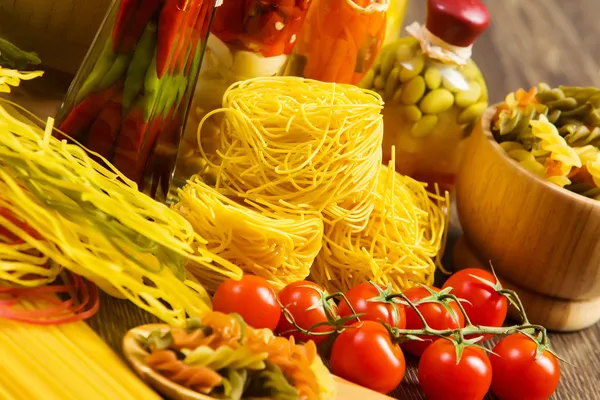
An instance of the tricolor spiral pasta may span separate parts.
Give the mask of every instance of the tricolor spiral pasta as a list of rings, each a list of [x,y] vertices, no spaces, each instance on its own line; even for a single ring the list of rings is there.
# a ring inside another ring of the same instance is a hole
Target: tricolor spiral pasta
[[[237,317],[216,312],[210,312],[196,322],[197,326],[186,331],[180,329],[162,330],[155,331],[142,341],[149,353],[145,360],[149,366],[169,379],[184,386],[209,395],[225,393],[227,398],[265,398],[319,400],[331,400],[335,398],[334,381],[317,354],[314,342],[310,341],[304,345],[297,345],[292,338],[276,337],[270,330],[256,330],[249,327]],[[192,347],[195,343],[204,343],[202,336],[207,338],[216,334],[224,338],[224,342],[214,341],[196,348]],[[229,340],[243,330],[244,334],[233,341]]]

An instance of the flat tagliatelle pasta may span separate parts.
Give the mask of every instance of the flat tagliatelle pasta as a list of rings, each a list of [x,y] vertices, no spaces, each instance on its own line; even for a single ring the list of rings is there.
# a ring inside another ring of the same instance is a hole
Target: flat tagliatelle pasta
[[[381,159],[383,124],[381,112],[384,103],[377,93],[350,85],[327,83],[294,77],[253,78],[233,84],[224,94],[222,108],[206,114],[198,129],[200,146],[202,146],[202,124],[216,113],[223,113],[217,161],[212,165],[217,171],[216,189],[227,195],[244,197],[256,203],[278,207],[284,206],[289,210],[302,210],[309,206],[318,212],[327,211],[328,206],[335,206],[352,194],[369,192],[374,188],[376,175]],[[332,218],[366,218],[365,207],[360,207],[356,210],[333,210]],[[209,159],[213,158],[203,150],[203,155]]]
[[[289,283],[304,279],[309,275],[311,265],[321,248],[323,235],[323,221],[318,213],[302,215],[286,214],[259,207],[250,203],[239,203],[223,195],[205,184],[197,177],[192,177],[184,188],[178,191],[179,202],[172,208],[190,222],[197,234],[205,240],[207,249],[237,265],[245,271],[262,277],[270,281],[275,288],[279,289]],[[219,283],[225,279],[226,275],[215,272],[196,262],[190,260],[186,266],[209,290],[215,290]]]
[[[432,284],[439,253],[442,254],[448,223],[445,209],[449,208],[448,194],[444,197],[427,192],[425,185],[410,178],[394,172],[394,159],[388,167],[380,165],[376,191],[370,194],[371,201],[374,205],[374,210],[369,216],[366,228],[358,232],[342,221],[325,225],[325,233],[324,246],[311,270],[311,277],[332,292],[346,291],[357,284],[370,280],[383,285],[391,284],[395,290],[406,289],[418,283]]]
[[[187,316],[200,315],[209,309],[208,298],[202,287],[186,279],[184,260],[188,259],[227,276],[240,277],[242,270],[206,249],[206,242],[196,234],[190,223],[174,211],[139,192],[137,186],[108,164],[104,167],[92,160],[82,147],[60,141],[52,136],[52,120],[43,130],[15,111],[6,100],[0,100],[0,211],[0,226],[8,233],[53,262],[92,281],[109,293],[125,297],[170,324],[183,325]],[[26,229],[17,221],[25,221],[32,230]]]
[[[322,400],[335,400],[335,381],[318,356],[314,342],[310,341],[304,345],[297,345],[292,338],[275,337],[270,330],[256,330],[249,327],[238,317],[210,311],[186,330],[178,329],[159,330],[152,332],[147,338],[141,338],[142,344],[150,353],[146,358],[146,362],[151,368],[177,383],[212,397],[239,400],[243,398],[256,398]],[[229,327],[230,335],[223,335],[222,326]],[[215,335],[222,340],[214,340]],[[215,333],[214,328],[222,334]]]

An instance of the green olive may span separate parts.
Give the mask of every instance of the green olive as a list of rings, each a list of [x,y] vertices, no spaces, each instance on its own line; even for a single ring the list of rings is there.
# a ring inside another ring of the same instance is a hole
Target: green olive
[[[384,77],[382,76],[384,75],[379,75],[374,79],[373,84],[373,86],[377,89],[383,89],[385,85],[386,82]]]
[[[442,81],[442,77],[440,72],[438,68],[432,67],[428,67],[424,75],[424,78],[427,86],[430,90],[434,90],[440,87]]]
[[[466,62],[468,63],[462,67],[461,71],[467,79],[475,79],[479,77],[480,73],[475,63],[470,59]]]
[[[385,98],[387,99],[392,97],[399,82],[398,81],[398,77],[400,69],[398,67],[394,67],[388,76],[386,82],[384,89],[385,93]]]
[[[420,109],[416,106],[414,105],[410,105],[412,106],[408,106],[404,107],[403,111],[405,115],[405,116],[409,121],[414,122],[418,121],[422,117],[422,113]]]
[[[469,89],[465,91],[461,91],[456,94],[455,98],[455,102],[457,106],[461,108],[465,108],[476,102],[480,98],[482,91],[481,87],[478,83],[474,81],[469,81]]]
[[[454,97],[452,93],[447,89],[439,88],[428,93],[423,99],[420,104],[420,108],[423,113],[430,114],[438,114],[443,112],[451,108],[454,102]]]
[[[487,102],[480,102],[472,105],[468,107],[460,113],[457,119],[457,122],[459,125],[466,124],[474,120],[477,120],[483,114],[487,107]]]
[[[423,55],[419,54],[418,56],[408,61],[402,63],[402,67],[400,71],[399,78],[401,82],[405,82],[412,79],[421,73],[423,69],[425,64],[425,60]]]
[[[382,60],[381,65],[381,75],[384,79],[388,79],[387,78],[390,73],[396,62],[396,51],[392,50],[383,55],[381,59]]]
[[[365,75],[361,81],[359,85],[362,88],[371,89],[372,85],[373,85],[373,81],[375,77],[375,73],[374,69],[370,69]]]
[[[398,47],[395,54],[395,59],[397,63],[402,63],[411,60],[414,56],[415,51],[414,47],[404,44]]]
[[[438,122],[438,117],[434,115],[425,115],[418,121],[414,125],[411,129],[411,136],[421,138],[430,135]]]
[[[401,99],[402,103],[408,105],[412,105],[417,103],[423,96],[425,92],[425,82],[422,76],[416,76],[405,85],[402,95]]]
[[[391,103],[393,104],[397,104],[401,101],[402,93],[402,86],[399,86],[394,93],[391,99]]]
[[[446,89],[454,93],[464,90],[468,89],[468,84],[465,79],[463,75],[454,70],[448,71],[449,76],[444,76],[442,79],[442,86]]]

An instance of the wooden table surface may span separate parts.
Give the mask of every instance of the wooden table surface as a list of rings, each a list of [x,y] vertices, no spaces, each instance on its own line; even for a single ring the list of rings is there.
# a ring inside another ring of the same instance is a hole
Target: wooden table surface
[[[486,2],[492,15],[492,23],[487,31],[476,44],[473,56],[487,79],[491,102],[499,101],[509,92],[521,87],[530,87],[541,81],[554,85],[562,84],[600,86],[600,45],[597,40],[600,30],[597,19],[600,14],[600,0],[505,0]],[[554,349],[572,365],[562,364],[562,380],[554,398],[562,400],[600,400],[600,324],[581,332],[569,334],[551,334]],[[126,301],[118,300],[103,295],[100,312],[88,322],[119,353],[122,336],[130,328],[153,321],[152,317]],[[45,117],[52,114],[56,106],[56,99],[64,93],[68,79],[64,76],[49,74],[45,79],[53,89],[45,91],[41,101],[33,82],[24,84],[23,88],[13,94],[14,99]],[[409,367],[405,381],[393,394],[402,400],[424,399],[416,378],[416,360],[409,359]],[[405,23],[424,19],[425,0],[409,0],[409,8]],[[460,229],[455,225],[454,230]]]

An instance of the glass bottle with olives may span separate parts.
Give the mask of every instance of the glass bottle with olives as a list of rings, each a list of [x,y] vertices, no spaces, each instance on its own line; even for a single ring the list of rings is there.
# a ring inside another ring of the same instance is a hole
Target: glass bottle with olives
[[[384,46],[372,68],[361,82],[361,86],[377,91],[384,99],[384,138],[383,145],[384,163],[391,159],[392,146],[395,146],[395,161],[397,171],[429,184],[437,183],[441,190],[452,190],[464,141],[487,107],[487,88],[482,74],[470,57],[473,42],[489,25],[489,12],[479,0],[428,0],[426,24],[422,26],[416,23],[405,28],[411,36],[401,38]]]

